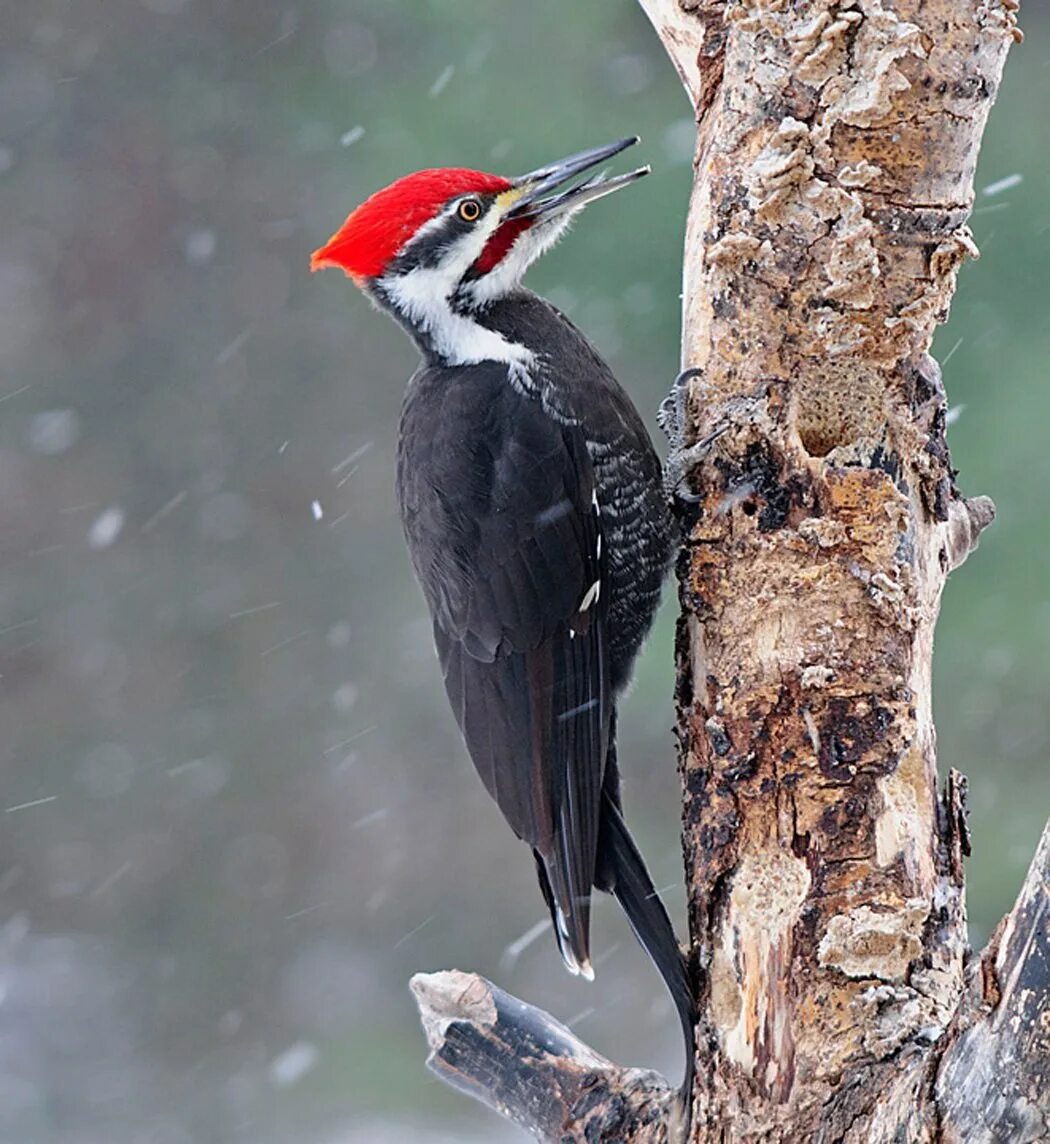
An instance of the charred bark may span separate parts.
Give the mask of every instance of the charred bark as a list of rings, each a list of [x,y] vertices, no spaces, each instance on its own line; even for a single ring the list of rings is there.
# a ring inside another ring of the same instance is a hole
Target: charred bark
[[[967,556],[995,512],[988,498],[965,499],[957,487],[945,434],[946,399],[939,368],[928,352],[935,326],[946,317],[961,262],[978,253],[967,227],[978,147],[1010,43],[1019,37],[1014,0],[641,0],[681,76],[698,115],[698,146],[684,262],[683,361],[698,372],[686,395],[682,446],[722,430],[688,477],[694,495],[680,505],[685,547],[679,563],[678,693],[684,848],[692,946],[701,985],[700,1047],[690,1138],[695,1141],[1026,1141],[1050,1137],[1047,1073],[1046,839],[1021,898],[988,952],[974,959],[967,943],[964,890],[965,780],[954,771],[938,789],[931,698],[933,632],[945,579]],[[530,1129],[550,1140],[663,1140],[666,1116],[606,1130],[573,1118],[575,1050],[556,1060],[509,1051],[516,1038],[498,1036],[500,1067],[474,1067],[470,1087],[523,1124],[506,1078],[535,1068],[552,1117]],[[604,1063],[591,1090],[634,1107],[638,1083]]]

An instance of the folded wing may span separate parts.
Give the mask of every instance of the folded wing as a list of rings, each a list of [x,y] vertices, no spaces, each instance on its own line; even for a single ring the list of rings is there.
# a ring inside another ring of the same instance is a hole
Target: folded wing
[[[497,366],[465,366],[451,381],[442,370],[442,417],[425,426],[413,414],[413,396],[435,382],[425,371],[412,382],[403,415],[398,484],[404,525],[415,567],[432,613],[435,639],[450,701],[477,770],[514,831],[533,847],[563,955],[571,969],[589,972],[589,904],[595,873],[602,786],[611,714],[606,636],[608,592],[603,592],[603,554],[593,472],[580,429],[550,416],[537,400],[514,389]]]

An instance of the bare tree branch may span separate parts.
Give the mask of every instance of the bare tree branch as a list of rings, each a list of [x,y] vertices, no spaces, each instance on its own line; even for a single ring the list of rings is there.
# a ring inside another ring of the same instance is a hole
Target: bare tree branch
[[[619,1140],[663,1144],[674,1138],[675,1095],[663,1079],[650,1071],[616,1066],[592,1050],[553,1017],[514,998],[478,975],[448,971],[415,975],[411,981],[430,1049],[427,1066],[450,1085],[476,1098],[542,1140],[591,1142]]]

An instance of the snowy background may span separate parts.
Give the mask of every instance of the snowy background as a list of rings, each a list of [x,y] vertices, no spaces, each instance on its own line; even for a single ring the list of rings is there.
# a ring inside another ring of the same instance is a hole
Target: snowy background
[[[679,1073],[678,1038],[661,988],[611,904],[597,907],[598,981],[591,988],[563,974],[549,936],[518,942],[543,916],[528,853],[511,837],[472,772],[448,713],[396,519],[391,476],[397,407],[416,356],[407,340],[336,274],[310,277],[307,256],[366,194],[414,167],[465,164],[515,174],[574,150],[638,131],[652,178],[594,208],[530,279],[588,331],[649,415],[676,373],[679,258],[693,135],[686,101],[644,18],[629,0],[319,0],[0,0],[0,991],[0,1144],[329,1144],[514,1140],[518,1135],[430,1078],[407,979],[417,969],[472,967],[555,1012],[611,1056]],[[1030,2],[983,151],[974,227],[984,258],[965,270],[951,322],[936,343],[958,418],[951,436],[965,491],[993,495],[1001,517],[947,593],[938,644],[937,691],[941,761],[970,775],[975,846],[969,881],[974,940],[981,942],[1012,899],[1050,804],[1050,532],[1049,528],[1050,17]],[[666,610],[621,721],[629,814],[658,884],[682,919],[671,718],[670,609]]]

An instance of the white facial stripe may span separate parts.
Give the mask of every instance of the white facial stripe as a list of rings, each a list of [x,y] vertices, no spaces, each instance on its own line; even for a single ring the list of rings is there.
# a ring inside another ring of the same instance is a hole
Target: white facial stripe
[[[434,232],[444,228],[448,219],[455,209],[455,204],[451,204],[417,229],[399,253],[409,250],[418,242]]]
[[[433,267],[418,267],[401,275],[391,275],[383,280],[383,287],[392,302],[408,319],[427,333],[432,340],[437,353],[451,364],[472,364],[488,360],[503,361],[527,370],[534,360],[533,355],[523,347],[511,343],[495,332],[452,310],[449,300],[501,221],[501,212],[493,207],[487,215],[443,252],[441,264]],[[448,217],[458,209],[459,198],[417,231],[410,245],[444,226]]]
[[[513,363],[527,369],[534,359],[532,354],[523,347],[511,343],[495,332],[452,310],[448,300],[460,277],[446,266],[431,268],[417,268],[406,274],[387,279],[384,285],[396,307],[428,333],[438,354],[451,364],[470,364],[491,360]]]
[[[383,287],[393,305],[429,336],[436,352],[450,364],[472,364],[488,360],[508,362],[526,375],[535,362],[534,355],[523,346],[514,344],[453,308],[450,300],[457,291],[476,307],[492,302],[516,288],[529,265],[558,241],[566,231],[575,212],[571,211],[522,232],[508,253],[493,270],[468,284],[462,281],[500,225],[510,204],[497,201],[480,221],[442,252],[440,266],[418,267],[400,275],[393,274],[383,280]],[[465,196],[460,196],[418,231],[406,249],[444,227]]]
[[[470,229],[444,251],[442,259],[446,265],[455,270],[457,280],[462,277],[479,256],[489,238],[496,230],[500,221],[500,212],[494,207]],[[441,211],[417,230],[400,253],[411,251],[414,246],[436,231],[443,229],[458,210],[460,203],[471,195],[464,195],[453,200]]]

